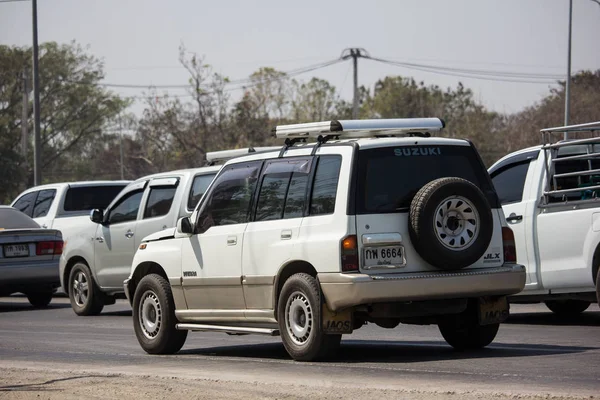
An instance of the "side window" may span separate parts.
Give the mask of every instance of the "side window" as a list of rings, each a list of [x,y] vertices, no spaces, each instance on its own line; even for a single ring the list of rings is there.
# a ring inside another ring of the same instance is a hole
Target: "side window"
[[[295,218],[302,217],[304,212],[306,195],[306,190],[308,182],[308,174],[298,172],[294,172],[289,186],[285,204],[284,214],[284,218]]]
[[[128,194],[123,197],[116,206],[111,209],[108,219],[108,224],[113,224],[125,222],[132,221],[136,220],[142,197],[143,193],[143,190],[139,190]]]
[[[199,175],[195,177],[193,181],[192,186],[188,200],[187,207],[188,210],[194,210],[197,205],[210,184],[214,178],[216,174],[208,174],[206,175]]]
[[[509,165],[495,172],[492,176],[492,181],[502,205],[521,201],[523,194],[525,180],[530,163],[530,160],[523,162]]]
[[[52,189],[50,190],[44,190],[40,191],[38,196],[35,202],[33,213],[33,218],[43,217],[46,216],[52,203],[54,199],[56,194],[56,190]]]
[[[13,207],[17,209],[32,218],[33,213],[34,203],[37,196],[39,192],[35,191],[36,192],[31,192],[24,195],[16,201]]]
[[[243,164],[231,166],[225,169],[216,179],[210,192],[203,202],[199,215],[198,224],[198,230],[201,234],[213,226],[217,226],[244,223],[248,221],[248,217],[250,204],[258,178],[261,162],[251,162]]]
[[[341,164],[341,157],[337,156],[321,156],[318,162],[313,185],[310,207],[310,216],[330,214],[334,212],[339,175]]]
[[[260,221],[275,220],[285,218],[293,218],[303,216],[304,206],[304,201],[306,194],[306,187],[308,180],[308,176],[312,159],[287,159],[267,162],[264,172],[257,203],[255,221]]]
[[[150,191],[144,212],[143,219],[163,216],[169,213],[177,188],[176,186],[171,186],[165,187],[158,186],[150,188]]]

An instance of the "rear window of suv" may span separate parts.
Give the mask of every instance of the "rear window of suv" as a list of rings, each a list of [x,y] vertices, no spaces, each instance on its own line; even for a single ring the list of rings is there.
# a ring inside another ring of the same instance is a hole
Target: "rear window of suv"
[[[497,205],[497,196],[491,187],[489,178],[483,165],[472,147],[468,146],[444,146],[428,145],[426,146],[406,146],[369,149],[360,151],[358,161],[359,165],[357,193],[357,210],[359,214],[385,213],[403,211],[408,209],[414,196],[425,184],[438,178],[447,177],[459,177],[467,180],[478,186],[484,193],[492,206]]]
[[[110,185],[108,186],[91,186],[75,187],[69,188],[66,194],[64,205],[64,211],[87,211],[95,209],[105,209],[116,196],[126,185]]]

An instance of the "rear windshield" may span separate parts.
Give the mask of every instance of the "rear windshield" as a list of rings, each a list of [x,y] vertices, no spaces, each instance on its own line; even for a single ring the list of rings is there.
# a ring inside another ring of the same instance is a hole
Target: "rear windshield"
[[[113,186],[99,186],[77,187],[69,188],[66,194],[64,206],[64,211],[88,211],[94,209],[105,209],[116,196],[126,185],[115,185]]]
[[[17,210],[13,208],[0,208],[0,230],[11,229],[38,228],[40,227],[36,222],[22,212]]]
[[[497,203],[497,196],[491,187],[489,178],[485,169],[473,148],[469,146],[439,146],[413,146],[391,147],[363,150],[359,152],[359,164],[357,194],[357,205],[359,214],[366,214],[404,211],[408,209],[415,194],[427,183],[440,177],[458,177],[466,179],[478,186],[483,191],[491,205],[495,207]]]

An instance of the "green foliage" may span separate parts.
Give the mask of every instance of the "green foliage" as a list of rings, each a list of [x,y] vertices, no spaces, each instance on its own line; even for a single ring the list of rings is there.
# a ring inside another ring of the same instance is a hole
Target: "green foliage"
[[[51,42],[40,45],[39,60],[40,104],[41,165],[45,182],[76,179],[80,171],[85,171],[90,159],[95,158],[95,143],[103,143],[103,130],[109,122],[129,105],[127,101],[99,86],[98,82],[104,78],[102,63],[75,43],[61,45]],[[2,139],[2,160],[18,168],[6,169],[21,171],[12,176],[0,175],[0,201],[9,202],[19,190],[32,184],[33,164],[33,123],[31,82],[27,89],[29,94],[28,117],[27,121],[29,134],[28,152],[25,158],[20,155],[20,145],[23,104],[22,99],[23,87],[21,77],[23,70],[31,71],[31,48],[0,46],[0,131]],[[91,177],[95,172],[87,170],[84,175]]]

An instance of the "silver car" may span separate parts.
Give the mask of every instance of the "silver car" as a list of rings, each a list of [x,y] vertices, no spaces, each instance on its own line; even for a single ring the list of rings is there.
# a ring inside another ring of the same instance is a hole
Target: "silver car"
[[[29,217],[16,209],[8,206],[0,206],[0,296],[5,296],[19,292],[25,294],[32,305],[36,307],[43,307],[48,305],[56,288],[60,286],[59,269],[59,259],[63,249],[62,235],[60,231],[52,229],[43,229]]]

